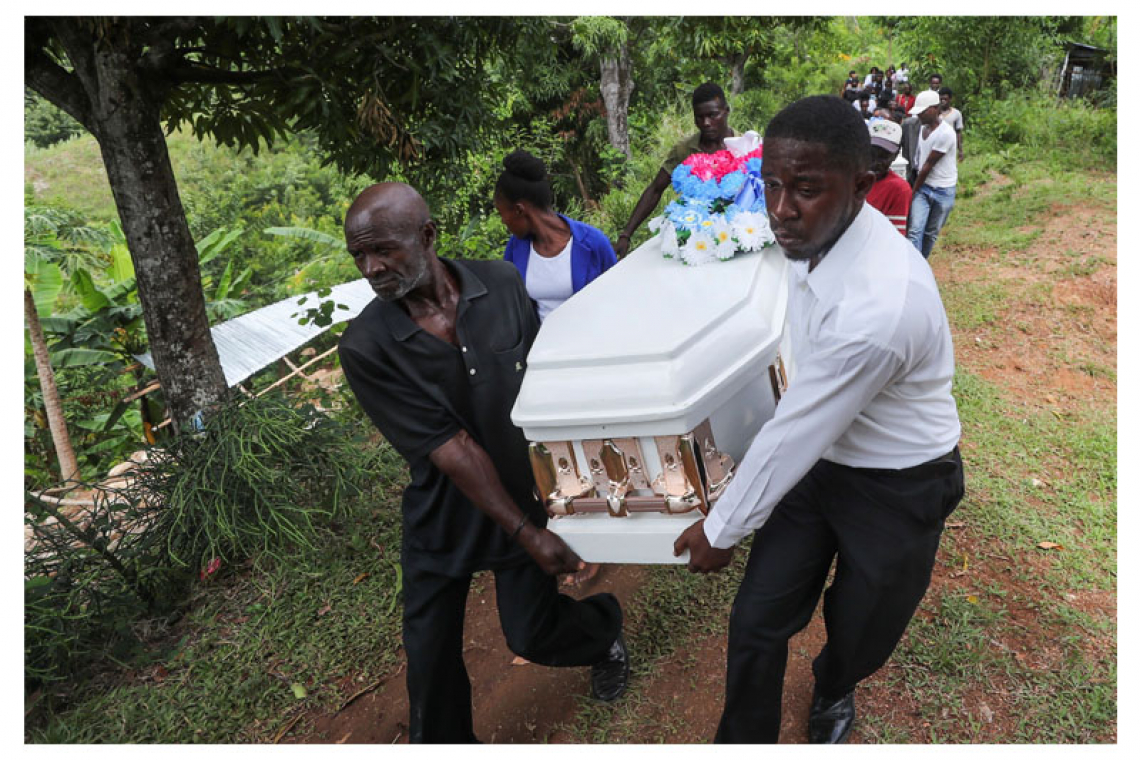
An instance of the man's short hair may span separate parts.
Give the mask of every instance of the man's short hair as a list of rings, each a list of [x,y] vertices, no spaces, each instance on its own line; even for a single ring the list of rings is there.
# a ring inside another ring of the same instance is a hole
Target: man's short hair
[[[934,79],[936,78],[941,82],[943,79],[942,75],[938,73],[933,73],[928,77],[928,81],[930,79]]]
[[[867,125],[860,113],[842,98],[826,95],[818,95],[804,98],[794,102],[779,112],[769,123],[764,135],[765,142],[780,138],[822,144],[831,160],[854,173],[867,171],[870,161],[870,138]]]
[[[694,109],[700,104],[714,100],[718,100],[723,104],[727,105],[726,97],[722,88],[714,82],[705,82],[697,87],[692,94],[692,106]]]
[[[937,91],[940,96],[946,95],[945,96],[953,97],[953,93],[950,87],[944,86]]]

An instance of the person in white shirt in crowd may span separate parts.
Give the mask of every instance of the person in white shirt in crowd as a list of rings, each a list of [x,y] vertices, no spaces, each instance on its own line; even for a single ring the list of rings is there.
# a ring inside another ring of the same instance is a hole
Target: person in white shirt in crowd
[[[909,71],[905,62],[902,62],[894,74],[893,81],[896,90],[898,89],[898,85],[909,82]]]
[[[928,82],[929,86],[928,89],[932,91],[937,92],[942,86],[942,78],[941,74],[935,73],[930,75]]]
[[[918,132],[915,150],[915,166],[919,168],[912,187],[912,200],[906,235],[916,249],[928,258],[940,233],[948,218],[955,202],[957,178],[957,137],[952,127],[940,119],[940,95],[932,89],[919,94],[909,113],[919,119],[921,126]]]
[[[756,532],[730,618],[725,704],[716,736],[718,742],[760,743],[778,741],[788,639],[808,624],[836,557],[835,577],[823,598],[827,642],[812,665],[815,681],[809,721],[809,741],[836,744],[847,738],[855,718],[854,688],[887,661],[927,589],[945,519],[963,497],[964,481],[958,447],[960,424],[951,388],[954,361],[950,330],[931,268],[883,215],[863,202],[875,179],[869,168],[871,138],[858,115],[838,96],[812,96],[791,104],[772,119],[765,133],[762,174],[771,229],[790,264],[787,325],[791,356],[791,380],[772,417],[756,435],[726,490],[705,519],[688,528],[674,543],[675,555],[688,549],[690,571],[717,572],[730,562],[735,544]]]
[[[953,92],[950,87],[944,86],[939,89],[940,103],[940,117],[941,121],[948,124],[954,129],[957,140],[957,161],[960,162],[964,156],[962,147],[963,141],[964,122],[961,112],[952,106]]]

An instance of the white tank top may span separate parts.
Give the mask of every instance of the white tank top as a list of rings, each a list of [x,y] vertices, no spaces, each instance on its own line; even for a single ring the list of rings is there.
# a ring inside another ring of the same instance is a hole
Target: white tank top
[[[543,321],[549,313],[559,306],[573,294],[571,255],[573,240],[572,236],[562,251],[553,257],[545,257],[537,253],[532,242],[527,266],[526,285],[528,295],[537,302],[539,321]]]

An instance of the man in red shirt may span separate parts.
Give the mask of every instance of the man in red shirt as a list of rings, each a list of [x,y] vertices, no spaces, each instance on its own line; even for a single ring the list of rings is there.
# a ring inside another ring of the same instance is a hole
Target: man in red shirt
[[[907,113],[912,106],[913,108],[915,97],[911,93],[910,83],[904,82],[899,85],[895,98],[895,105],[900,108]]]
[[[912,190],[906,181],[889,168],[899,153],[902,129],[898,124],[881,118],[868,124],[871,136],[872,154],[870,169],[875,175],[876,181],[865,199],[867,203],[885,215],[902,235],[906,235],[908,214],[912,195]]]

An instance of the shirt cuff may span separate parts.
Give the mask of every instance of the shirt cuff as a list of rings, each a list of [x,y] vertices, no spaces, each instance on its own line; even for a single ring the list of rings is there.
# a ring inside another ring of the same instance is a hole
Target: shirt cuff
[[[741,530],[726,523],[716,511],[715,507],[706,517],[702,526],[707,540],[713,548],[727,549],[732,547],[750,533],[747,529]]]

